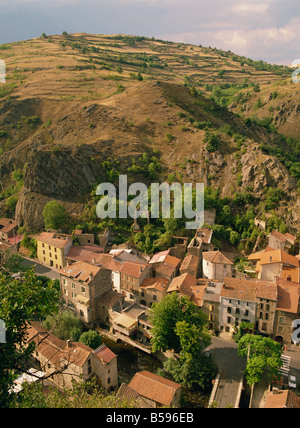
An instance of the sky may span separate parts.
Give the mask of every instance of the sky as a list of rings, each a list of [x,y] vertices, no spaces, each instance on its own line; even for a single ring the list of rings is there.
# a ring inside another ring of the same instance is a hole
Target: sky
[[[82,32],[96,34],[122,34],[143,36],[178,42],[189,43],[226,50],[257,60],[278,64],[291,65],[294,60],[300,58],[299,38],[300,20],[300,0],[0,0],[0,44],[37,37],[44,33],[48,35],[60,34],[64,31],[71,33]]]

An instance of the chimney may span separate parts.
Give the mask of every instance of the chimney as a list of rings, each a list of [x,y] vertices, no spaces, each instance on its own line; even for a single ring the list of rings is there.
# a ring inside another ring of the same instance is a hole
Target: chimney
[[[92,281],[94,276],[92,272],[89,274],[89,280]]]
[[[67,348],[70,348],[71,346],[71,341],[69,338],[66,342],[67,344]]]

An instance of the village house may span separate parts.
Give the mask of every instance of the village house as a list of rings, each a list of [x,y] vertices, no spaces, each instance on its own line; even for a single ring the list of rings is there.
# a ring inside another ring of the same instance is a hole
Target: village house
[[[192,254],[188,253],[183,260],[179,270],[180,274],[187,273],[188,273],[198,278],[201,269],[199,257],[196,256]]]
[[[204,313],[208,316],[209,326],[210,330],[218,331],[220,323],[220,300],[221,292],[223,287],[223,283],[206,280],[201,280],[207,283],[202,287],[204,288],[203,292],[201,309],[203,313]],[[198,280],[198,287],[192,288],[194,295],[197,293],[197,288],[199,288],[200,280]],[[193,297],[191,300],[194,301]]]
[[[264,408],[282,409],[283,408],[300,408],[300,398],[297,394],[292,391],[288,390],[278,390],[277,388],[273,388],[273,390],[267,392]]]
[[[276,312],[278,295],[277,292],[277,285],[273,283],[261,280],[256,281],[257,286],[256,291],[256,319],[254,328],[258,333],[270,335],[268,336],[273,337],[274,327]],[[253,280],[250,281],[253,282]]]
[[[72,245],[72,239],[69,235],[65,235],[59,234],[55,232],[43,232],[36,237],[37,243],[37,257],[40,263],[53,268],[60,269],[66,266],[67,264],[66,256]]]
[[[255,253],[248,256],[248,260],[252,262],[256,262],[256,267],[255,269],[259,279],[274,282],[277,276],[290,281],[298,282],[300,281],[299,274],[299,259],[293,256],[282,250],[272,250],[269,246],[266,250]]]
[[[192,287],[197,285],[197,279],[193,276],[188,273],[184,273],[184,274],[174,278],[170,284],[167,290],[168,293],[176,292],[183,296],[188,296],[191,300],[191,298],[193,294]]]
[[[152,326],[148,319],[150,314],[149,308],[135,302],[130,304],[127,301],[127,306],[119,313],[112,314],[111,323],[111,331],[114,335],[117,338],[136,347],[140,348],[147,353],[151,353],[150,346],[151,332]]]
[[[207,278],[208,279],[217,281],[222,282],[225,277],[233,277],[233,254],[229,253],[225,253],[218,251],[209,251],[202,254],[203,259],[202,264],[202,274],[203,278]]]
[[[268,245],[275,250],[278,250],[276,249],[287,251],[292,248],[293,245],[295,245],[296,239],[296,237],[288,233],[283,234],[276,230],[274,230],[269,234],[268,239]]]
[[[220,297],[219,327],[221,332],[235,333],[236,327],[240,325],[240,322],[255,323],[256,307],[256,289],[257,285],[256,283],[246,279],[224,278],[224,282]]]
[[[73,232],[74,239],[78,241],[79,245],[94,245],[94,234],[88,233],[84,233],[83,230],[79,229],[78,229]]]
[[[295,283],[278,277],[276,278],[277,292],[277,305],[275,317],[273,334],[275,338],[278,342],[288,344],[292,343],[292,336],[293,330],[292,324],[295,319],[299,319],[300,315],[299,300],[299,283]]]
[[[145,278],[151,276],[151,266],[147,264],[138,263],[130,262],[126,262],[122,264],[119,270],[120,274],[120,292],[124,295],[127,300],[131,300],[135,301],[139,297],[140,287]]]
[[[0,240],[2,240],[8,242],[14,243],[16,242],[11,242],[16,235],[17,235],[18,225],[16,221],[12,219],[6,218],[1,218],[0,221]]]
[[[54,386],[61,388],[65,387],[73,389],[72,381],[81,382],[87,381],[95,377],[100,385],[106,389],[112,389],[118,386],[117,356],[104,344],[94,350],[84,344],[79,342],[63,341],[44,329],[40,323],[33,322],[28,326],[27,333],[27,344],[34,342],[36,347],[33,356],[33,361],[36,366],[45,373],[48,382]]]
[[[137,373],[136,373],[128,385],[130,389],[136,392],[139,396],[143,398],[143,402],[150,407],[155,408],[165,407],[174,408],[181,408],[181,401],[182,385],[164,378],[148,371],[142,371]]]
[[[160,277],[148,277],[141,283],[139,291],[139,303],[150,308],[154,302],[158,303],[162,301],[166,294],[169,282],[168,278]]]
[[[103,314],[99,309],[99,302],[102,296],[107,292],[112,291],[111,271],[102,267],[83,262],[76,262],[71,265],[59,270],[60,276],[60,282],[61,290],[64,302],[67,308],[75,313],[83,322],[89,326],[92,326],[98,322],[105,322],[107,317],[106,313]]]
[[[162,263],[160,263],[158,267],[155,268],[155,275],[158,277],[163,277],[167,279],[168,279],[169,283],[177,276],[179,272],[179,268],[182,261],[182,260],[176,257],[168,255],[167,254]]]

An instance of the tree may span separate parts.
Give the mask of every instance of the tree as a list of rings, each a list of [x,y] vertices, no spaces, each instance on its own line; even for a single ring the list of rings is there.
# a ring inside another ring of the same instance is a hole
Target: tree
[[[9,392],[15,378],[14,371],[25,371],[27,360],[34,350],[34,343],[26,345],[26,339],[28,322],[33,321],[41,321],[49,314],[53,313],[58,309],[59,299],[59,291],[53,286],[53,282],[49,282],[46,286],[40,282],[32,269],[19,278],[13,279],[7,275],[0,274],[0,319],[4,321],[6,332],[6,343],[0,343],[0,408],[7,407],[12,398]]]
[[[43,215],[46,229],[55,229],[55,230],[60,228],[65,224],[67,215],[66,209],[60,204],[55,201],[49,201],[45,206],[43,211]]]
[[[79,342],[81,342],[85,344],[91,348],[94,349],[98,348],[102,343],[102,340],[99,334],[94,330],[89,330],[89,331],[82,333],[82,334],[79,339]]]
[[[173,349],[178,352],[182,350],[182,345],[180,341],[180,336],[183,329],[186,328],[186,324],[176,324],[183,321],[185,321],[189,326],[194,325],[199,331],[199,339],[203,336],[207,344],[207,336],[205,335],[207,322],[207,316],[200,311],[198,307],[185,296],[180,296],[176,293],[166,294],[166,296],[161,302],[152,304],[150,319],[153,326],[152,333],[153,336],[151,340],[153,352],[161,350],[165,351],[169,349]],[[194,329],[189,333],[194,334]]]
[[[281,359],[282,349],[280,344],[269,338],[263,337],[258,335],[256,336],[250,334],[246,334],[239,340],[238,347],[238,354],[242,357],[247,359],[247,363],[245,372],[247,383],[251,386],[258,382],[266,375],[271,379],[274,376],[279,376],[279,368],[281,367],[282,363]]]
[[[43,323],[43,327],[49,331],[50,331],[61,340],[69,340],[77,342],[82,334],[83,332],[83,325],[80,319],[70,312],[66,311],[61,311],[57,313],[59,314],[50,315],[45,319]]]
[[[97,385],[95,381],[91,380],[84,383],[74,382],[73,380],[73,389],[65,388],[60,391],[54,387],[50,387],[45,395],[41,384],[25,384],[22,391],[15,396],[10,406],[12,408],[98,408],[135,408],[139,406],[136,400],[123,399],[118,397],[115,393],[107,393]]]
[[[154,325],[152,343],[154,349],[174,349],[180,354],[170,358],[164,362],[163,368],[160,372],[161,376],[171,377],[177,382],[189,388],[200,387],[204,389],[208,388],[211,384],[212,380],[216,374],[217,370],[210,357],[202,352],[211,342],[211,337],[207,329],[207,318],[188,298],[178,296],[175,292],[170,295],[167,295],[163,301],[152,307],[155,314],[152,321]]]

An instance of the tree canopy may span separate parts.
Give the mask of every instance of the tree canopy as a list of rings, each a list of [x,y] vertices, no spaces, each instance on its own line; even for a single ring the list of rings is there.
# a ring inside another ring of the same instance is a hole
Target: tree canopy
[[[55,230],[60,228],[65,224],[66,220],[67,214],[66,210],[62,205],[55,201],[49,201],[45,206],[43,211],[43,215],[46,229],[55,229]]]
[[[165,298],[160,302],[152,305],[150,318],[153,326],[152,332],[153,336],[151,340],[153,352],[160,350],[165,351],[169,349],[173,349],[179,351],[186,346],[183,331],[184,330],[195,340],[202,341],[204,346],[209,346],[209,336],[207,333],[207,316],[201,312],[197,306],[184,296],[180,296],[176,293],[172,293],[165,296]],[[195,339],[195,331],[197,336]]]
[[[177,382],[189,388],[198,387],[205,389],[211,385],[211,381],[214,377],[217,370],[210,357],[206,355],[203,351],[211,342],[211,337],[207,329],[207,316],[201,312],[199,308],[185,296],[179,296],[176,292],[168,295],[160,302],[152,306],[151,322],[153,323],[152,335],[152,351],[172,349],[178,354],[164,362],[163,367],[159,374],[166,377],[171,377]]]
[[[251,386],[261,380],[266,375],[270,378],[273,376],[279,376],[279,369],[282,364],[281,358],[282,350],[281,345],[270,338],[264,337],[257,335],[246,334],[239,340],[238,347],[238,353],[241,357],[248,358],[245,372],[247,383]]]

